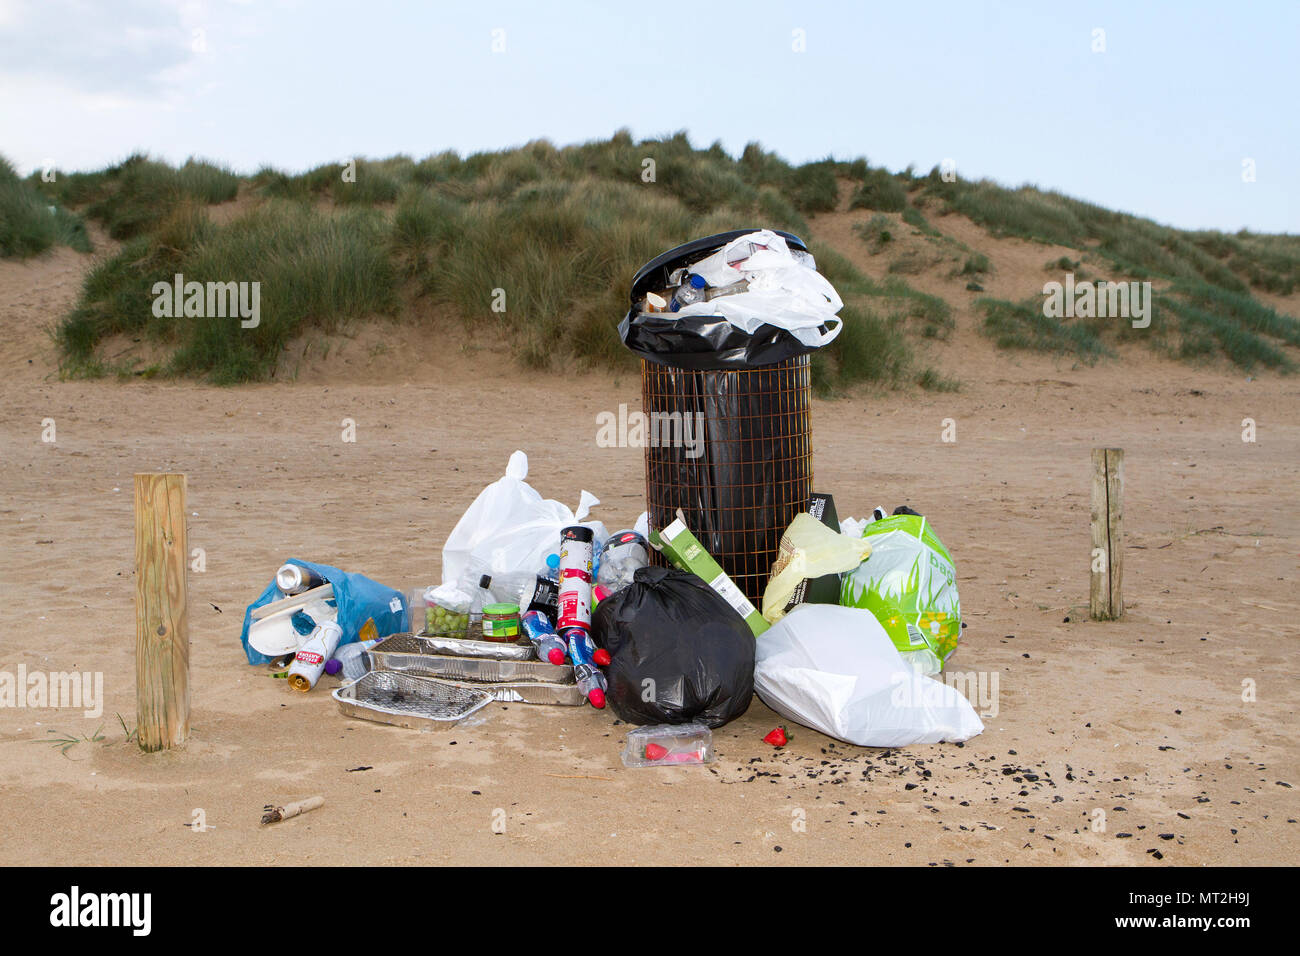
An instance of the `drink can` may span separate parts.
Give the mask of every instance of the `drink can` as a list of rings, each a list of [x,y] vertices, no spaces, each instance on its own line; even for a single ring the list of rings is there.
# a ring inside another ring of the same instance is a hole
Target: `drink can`
[[[593,535],[591,529],[581,526],[569,526],[562,529],[559,559],[559,589],[557,629],[562,630],[569,627],[579,627],[589,630],[591,626]]]

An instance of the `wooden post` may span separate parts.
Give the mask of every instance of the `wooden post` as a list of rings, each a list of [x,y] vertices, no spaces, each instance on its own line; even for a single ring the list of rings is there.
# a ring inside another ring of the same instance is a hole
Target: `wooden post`
[[[149,753],[181,744],[188,735],[190,703],[189,688],[187,593],[188,553],[186,511],[186,476],[182,474],[135,474],[134,483],[136,586],[136,660],[138,745]]]
[[[1115,448],[1097,448],[1092,451],[1093,472],[1091,506],[1092,569],[1090,595],[1090,615],[1093,620],[1109,620],[1121,618],[1123,612],[1122,583],[1123,563],[1122,517],[1123,509],[1123,450]]]

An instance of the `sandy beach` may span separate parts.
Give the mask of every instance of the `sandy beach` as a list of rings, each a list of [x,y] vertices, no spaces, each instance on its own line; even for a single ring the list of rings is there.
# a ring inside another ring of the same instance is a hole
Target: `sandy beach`
[[[397,326],[377,321],[285,360],[296,381],[225,389],[182,381],[60,381],[46,328],[69,307],[92,258],[64,249],[26,263],[0,261],[0,618],[0,670],[103,672],[103,712],[0,707],[0,862],[7,864],[537,863],[684,864],[1279,864],[1298,858],[1297,638],[1300,562],[1300,381],[1176,364],[1135,345],[1092,369],[1045,355],[999,352],[976,332],[973,310],[959,307],[954,335],[930,348],[933,363],[963,384],[957,393],[864,390],[813,405],[816,487],[833,493],[842,516],[905,503],[927,515],[955,557],[966,625],[952,670],[979,674],[997,697],[977,703],[987,730],[967,743],[885,751],[852,747],[797,726],[779,751],[760,739],[781,720],[756,699],[743,717],[716,732],[719,760],[709,768],[626,770],[618,759],[627,728],[611,711],[491,704],[476,720],[445,733],[420,733],[343,718],[329,694],[333,677],[304,697],[245,661],[237,638],[244,611],[287,557],[327,562],[402,588],[438,580],[442,542],[468,503],[523,448],[536,489],[573,506],[584,487],[603,501],[595,513],[611,530],[629,525],[643,507],[642,450],[595,447],[596,414],[640,402],[636,374],[500,375],[498,343],[447,349],[462,327],[446,315]],[[207,569],[189,574],[193,735],[181,750],[146,756],[125,735],[135,722],[132,475],[171,470],[188,475],[189,547],[203,549]],[[1090,449],[1104,445],[1126,449],[1125,618],[1109,624],[1088,621]],[[1027,294],[1053,249],[1012,240],[988,241],[1001,294]],[[814,233],[878,274],[883,267],[855,245],[835,213],[814,222]],[[325,807],[272,828],[258,826],[263,805],[319,794]],[[957,441],[940,441],[945,418],[955,421]],[[1255,420],[1258,440],[1243,442],[1244,418]],[[55,420],[56,442],[41,441],[46,418]],[[357,441],[340,440],[350,417]]]

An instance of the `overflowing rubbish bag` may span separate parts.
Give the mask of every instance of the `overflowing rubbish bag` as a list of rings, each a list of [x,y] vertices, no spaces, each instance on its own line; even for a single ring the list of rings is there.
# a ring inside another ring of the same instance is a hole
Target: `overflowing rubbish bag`
[[[694,720],[714,729],[745,713],[753,694],[755,639],[744,619],[702,579],[691,573],[656,566],[637,569],[632,584],[600,602],[593,616],[593,635],[597,644],[609,653],[607,702],[621,719],[637,724],[683,724]]]
[[[630,349],[649,361],[685,369],[732,369],[768,366],[812,352],[837,338],[843,323],[836,315],[843,303],[829,282],[817,272],[815,260],[798,237],[779,231],[746,229],[700,238],[668,251],[643,266],[633,278],[630,309],[618,328],[621,340]]]
[[[923,515],[898,513],[866,524],[860,534],[871,547],[870,556],[842,578],[841,605],[871,610],[899,651],[924,673],[938,673],[957,647],[961,627],[960,610],[953,560]]]
[[[347,572],[325,565],[290,558],[286,565],[304,569],[303,584],[320,584],[298,594],[286,595],[277,579],[273,579],[255,601],[247,607],[240,640],[250,664],[265,664],[278,656],[293,652],[306,643],[317,627],[328,621],[334,621],[341,631],[334,646],[338,647],[358,640],[362,629],[373,619],[376,636],[381,637],[409,630],[406,600],[402,593],[358,573]],[[260,609],[271,609],[278,602],[285,610],[269,614],[259,614]],[[259,632],[265,632],[265,638],[259,638]]]
[[[785,615],[788,603],[804,580],[855,569],[871,552],[871,544],[862,538],[842,534],[828,527],[810,513],[804,512],[795,517],[781,539],[778,557],[772,569],[772,576],[763,597],[762,614],[767,621],[774,623]]]
[[[461,583],[474,560],[493,573],[533,572],[544,566],[547,556],[556,551],[561,529],[569,525],[582,524],[592,529],[597,552],[609,535],[601,521],[587,521],[591,508],[600,503],[597,497],[582,490],[577,510],[571,510],[561,502],[544,498],[526,482],[528,467],[527,455],[518,449],[511,456],[504,476],[482,490],[450,533],[442,551],[442,580],[445,585],[454,586]]]
[[[876,617],[863,609],[808,604],[799,606],[758,638],[754,682],[759,698],[778,714],[835,738],[859,746],[888,747],[964,741],[984,731],[983,724],[970,702],[953,687],[921,674],[904,661]]]
[[[689,275],[701,293],[695,301],[681,304],[674,311],[679,319],[702,315],[720,315],[736,328],[751,334],[765,324],[788,331],[803,344],[812,347],[823,347],[838,335],[842,325],[835,315],[844,304],[830,282],[817,272],[812,255],[803,250],[796,256],[782,236],[770,230],[761,230],[735,238],[717,252],[689,266]],[[680,291],[674,300],[681,301]]]

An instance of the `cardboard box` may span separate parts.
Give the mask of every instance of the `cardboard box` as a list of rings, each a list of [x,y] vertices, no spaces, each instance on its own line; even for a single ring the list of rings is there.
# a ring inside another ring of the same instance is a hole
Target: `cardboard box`
[[[651,531],[651,541],[675,567],[695,574],[704,580],[713,590],[724,598],[744,619],[756,637],[771,627],[757,609],[746,597],[716,561],[703,547],[682,521],[678,518],[659,532]]]

